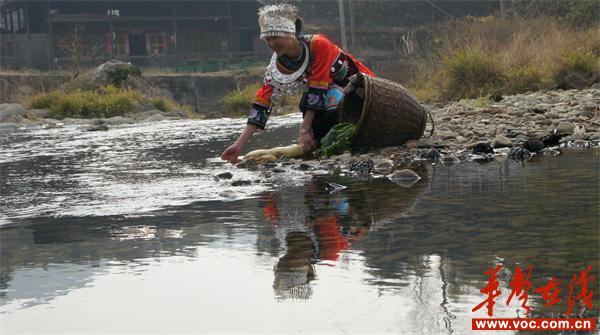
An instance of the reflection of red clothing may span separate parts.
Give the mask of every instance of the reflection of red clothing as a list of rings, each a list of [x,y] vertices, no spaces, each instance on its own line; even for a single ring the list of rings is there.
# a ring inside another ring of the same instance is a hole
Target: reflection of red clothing
[[[319,243],[319,256],[321,259],[334,261],[339,259],[339,252],[348,248],[348,241],[344,237],[340,235],[340,231],[337,222],[337,216],[333,216],[316,218],[315,223],[315,231],[318,237]]]
[[[278,210],[275,202],[273,199],[267,198],[263,207],[263,214],[269,221],[273,226],[276,222],[278,214]]]

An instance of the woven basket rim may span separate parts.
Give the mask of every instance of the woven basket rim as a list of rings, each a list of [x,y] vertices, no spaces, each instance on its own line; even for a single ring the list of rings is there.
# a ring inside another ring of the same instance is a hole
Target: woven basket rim
[[[370,76],[361,72],[357,75],[360,80],[364,82],[364,96],[359,120],[356,123],[356,133],[358,134],[363,124],[367,117],[368,111],[369,110],[367,107],[370,102],[370,84],[371,86]]]

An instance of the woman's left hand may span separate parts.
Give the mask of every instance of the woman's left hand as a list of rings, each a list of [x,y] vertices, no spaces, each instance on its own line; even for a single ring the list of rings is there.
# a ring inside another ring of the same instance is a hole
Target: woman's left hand
[[[310,152],[316,149],[316,142],[313,137],[312,133],[308,132],[300,133],[298,142],[303,148],[305,152]]]

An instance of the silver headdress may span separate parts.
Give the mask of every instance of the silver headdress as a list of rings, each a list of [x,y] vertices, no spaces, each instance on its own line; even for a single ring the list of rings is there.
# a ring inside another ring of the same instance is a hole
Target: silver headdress
[[[260,8],[258,12],[261,32],[260,38],[263,39],[269,36],[288,36],[292,37],[296,36],[296,28],[295,23],[298,16],[298,9],[294,6],[290,4],[275,4],[273,5],[267,5]]]

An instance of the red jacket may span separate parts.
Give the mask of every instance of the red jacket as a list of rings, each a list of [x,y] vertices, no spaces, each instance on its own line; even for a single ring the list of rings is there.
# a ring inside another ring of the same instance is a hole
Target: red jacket
[[[310,55],[310,62],[306,72],[307,88],[302,97],[300,107],[303,112],[307,109],[311,109],[318,112],[324,110],[325,102],[325,96],[329,87],[333,84],[344,88],[348,83],[348,78],[353,75],[359,72],[374,76],[373,72],[360,62],[352,55],[345,52],[322,35],[306,35],[301,38],[303,42],[307,44]],[[269,116],[271,105],[271,97],[274,89],[267,83],[257,91],[248,122],[250,124],[255,124],[259,129],[264,129]],[[282,64],[278,62],[278,67]]]

